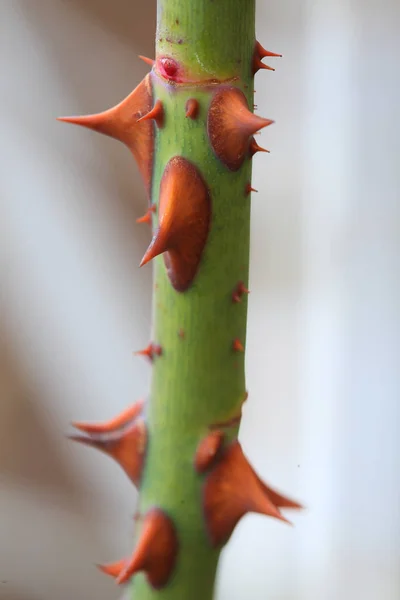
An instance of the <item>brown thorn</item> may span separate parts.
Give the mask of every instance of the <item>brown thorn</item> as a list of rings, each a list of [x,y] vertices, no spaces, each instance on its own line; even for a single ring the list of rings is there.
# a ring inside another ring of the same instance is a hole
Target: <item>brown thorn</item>
[[[142,176],[145,182],[148,194],[150,194],[151,177],[153,160],[154,133],[152,124],[148,122],[138,123],[139,118],[150,111],[152,103],[152,90],[149,75],[146,76],[137,87],[123,100],[115,106],[101,113],[83,116],[59,117],[59,121],[70,123],[88,128],[118,140],[125,144],[131,151],[138,165]]]
[[[233,302],[237,303],[241,302],[241,299],[244,294],[249,294],[250,292],[244,285],[243,281],[239,281],[232,293],[232,298]]]
[[[256,45],[255,47],[256,51],[260,57],[260,58],[269,57],[277,57],[281,58],[283,54],[277,54],[269,51],[264,48],[263,47],[260,43],[261,42],[256,41]]]
[[[249,149],[249,139],[259,130],[272,124],[272,120],[259,117],[249,110],[247,100],[243,93],[237,88],[230,87],[219,90],[215,93],[209,108],[207,126],[210,142],[216,156],[232,171],[237,171],[241,166]]]
[[[199,103],[197,99],[193,98],[189,98],[186,103],[185,110],[186,110],[185,115],[187,117],[193,119],[193,120],[197,118],[199,109]]]
[[[161,510],[157,508],[153,508],[145,515],[137,545],[131,557],[125,567],[119,574],[117,578],[117,584],[126,583],[132,576],[140,571],[144,571],[150,584],[156,589],[164,587],[168,582],[171,576],[175,566],[178,549],[178,541],[174,525],[171,519]]]
[[[245,194],[248,195],[252,192],[258,192],[258,190],[252,187],[250,182],[246,184],[245,190]]]
[[[263,63],[259,57],[255,55],[253,58],[252,69],[253,67],[253,75],[255,74],[260,70],[266,70],[275,71],[275,69],[264,63]]]
[[[144,462],[144,457],[147,441],[147,429],[143,418],[137,418],[125,429],[120,430],[107,435],[98,434],[100,435],[93,434],[87,437],[74,435],[68,437],[72,440],[81,443],[99,450],[113,458],[123,469],[135,485],[139,485]]]
[[[201,440],[197,448],[194,462],[196,471],[199,473],[203,473],[209,469],[215,460],[222,446],[224,439],[224,432],[218,430],[214,430]]]
[[[97,565],[97,568],[105,574],[110,576],[116,579],[120,574],[126,567],[128,559],[122,559],[116,562],[103,565]]]
[[[144,399],[139,400],[116,417],[104,423],[93,424],[84,422],[72,422],[71,424],[74,428],[79,430],[88,434],[97,434],[114,432],[122,428],[127,425],[137,417],[142,411],[144,404]]]
[[[143,216],[136,219],[136,223],[147,223],[151,225],[152,223],[152,214],[155,213],[156,209],[156,205],[152,204],[145,214]]]
[[[164,110],[162,102],[158,99],[151,110],[146,114],[138,119],[136,122],[139,123],[149,120],[154,120],[159,128],[163,127],[164,119]]]
[[[197,167],[183,157],[175,156],[168,162],[163,173],[160,186],[159,217],[159,226],[151,242],[142,259],[140,266],[143,266],[160,254],[164,254],[164,260],[169,278],[174,288],[178,291],[183,292],[190,286],[197,272],[204,247],[208,237],[211,209],[211,204],[209,191]]]
[[[253,136],[252,138],[249,145],[249,155],[251,159],[257,152],[263,152],[270,153],[270,151],[258,145]]]
[[[147,357],[151,361],[153,361],[155,356],[161,356],[162,354],[162,348],[160,345],[150,342],[147,347],[141,350],[134,352],[134,354],[138,356],[143,356]]]
[[[275,505],[268,493],[269,488],[262,483],[244,455],[240,443],[236,441],[223,450],[221,458],[207,476],[205,484],[203,497],[206,522],[210,538],[214,547],[226,543],[239,520],[248,512],[253,512],[273,517],[283,521],[288,522],[279,510],[279,506]],[[276,500],[278,496],[273,496]]]
[[[155,64],[155,60],[152,59],[144,56],[142,55],[138,55],[139,58],[147,64],[151,66],[153,66]]]

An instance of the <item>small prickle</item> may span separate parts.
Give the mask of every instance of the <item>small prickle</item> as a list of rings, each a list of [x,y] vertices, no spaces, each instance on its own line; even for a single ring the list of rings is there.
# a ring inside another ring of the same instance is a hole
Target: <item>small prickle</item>
[[[150,361],[153,361],[156,356],[161,356],[162,354],[162,348],[160,345],[150,342],[147,347],[141,350],[135,352],[134,354],[139,356],[143,356],[147,357]]]
[[[232,342],[232,348],[234,352],[244,352],[244,347],[241,341],[237,338]]]
[[[249,294],[250,292],[244,285],[243,281],[239,281],[232,293],[232,299],[234,303],[240,303],[243,295],[245,294]]]
[[[196,99],[192,98],[191,98],[187,100],[185,108],[186,112],[185,111],[185,116],[193,120],[197,118],[199,109],[199,103]]]
[[[264,152],[269,153],[270,151],[258,145],[254,137],[250,140],[249,149],[249,155],[251,159],[253,157],[255,153],[260,152]]]
[[[139,123],[150,120],[154,120],[159,128],[163,127],[164,121],[164,110],[162,102],[158,99],[155,104],[153,108],[146,114],[141,117],[136,121]]]
[[[156,205],[152,204],[145,214],[137,219],[136,218],[136,223],[140,224],[142,223],[146,223],[150,225],[152,224],[152,214],[155,213],[156,209]]]
[[[264,49],[258,41],[256,42],[253,55],[252,64],[252,71],[253,75],[257,73],[259,69],[264,69],[274,71],[275,69],[263,63],[262,59],[266,57],[280,57],[283,55],[273,53],[268,51]]]

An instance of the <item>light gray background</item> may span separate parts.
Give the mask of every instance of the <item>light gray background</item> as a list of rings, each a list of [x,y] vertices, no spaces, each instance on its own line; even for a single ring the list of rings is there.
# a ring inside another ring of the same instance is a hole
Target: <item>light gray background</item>
[[[258,1],[258,37],[268,49],[284,52],[284,60],[276,61],[277,72],[258,74],[256,99],[260,113],[277,121],[260,139],[273,153],[255,157],[253,185],[261,191],[253,197],[250,299],[247,362],[249,397],[240,436],[246,451],[263,478],[306,503],[309,511],[294,517],[295,529],[253,515],[243,519],[223,557],[217,594],[219,600],[391,600],[400,598],[399,305],[399,53],[400,8],[397,0]],[[56,115],[96,112],[114,104],[130,92],[147,70],[136,54],[153,55],[155,0],[0,0],[0,242],[1,246],[0,383],[0,600],[112,600],[122,593],[92,565],[130,553],[136,493],[120,470],[107,458],[81,447],[75,448],[62,437],[72,419],[102,419],[113,415],[147,391],[150,373],[146,363],[130,354],[149,341],[151,268],[136,268],[149,240],[148,228],[134,224],[147,205],[137,170],[127,150],[110,139],[55,122]]]

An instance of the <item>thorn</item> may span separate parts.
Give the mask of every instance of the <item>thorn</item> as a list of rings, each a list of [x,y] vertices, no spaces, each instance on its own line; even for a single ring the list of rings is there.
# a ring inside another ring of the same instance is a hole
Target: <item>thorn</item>
[[[237,171],[242,164],[248,151],[249,143],[249,138],[261,129],[272,124],[272,120],[259,117],[249,110],[246,98],[238,88],[224,88],[215,93],[210,105],[208,116],[208,133],[213,150],[217,157],[232,171]]]
[[[269,153],[270,151],[258,145],[256,141],[253,136],[250,142],[249,147],[249,154],[251,159],[253,157],[255,153],[260,152],[264,152]]]
[[[263,63],[262,59],[266,57],[280,57],[283,55],[276,54],[268,51],[264,49],[258,41],[256,41],[253,56],[252,62],[252,66],[253,76],[259,69],[264,69],[274,71],[275,69]]]
[[[194,98],[191,98],[187,100],[185,108],[186,112],[185,114],[187,118],[196,119],[198,114],[199,108],[199,104],[198,100]]]
[[[138,123],[149,120],[154,120],[159,128],[163,127],[164,117],[164,110],[162,102],[158,99],[155,104],[153,108],[146,114],[138,119],[137,122]]]
[[[74,428],[89,434],[95,433],[93,434],[109,433],[117,431],[127,425],[137,417],[142,411],[144,404],[144,399],[139,400],[116,417],[104,423],[94,424],[83,422],[72,422],[71,424]]]
[[[75,435],[67,437],[72,440],[97,449],[108,455],[112,458],[119,464],[136,486],[140,484],[140,479],[144,462],[144,457],[147,441],[147,429],[143,419],[139,418],[133,421],[127,428],[120,431],[119,430],[107,436],[93,434],[88,437]]]
[[[151,66],[152,68],[155,63],[155,60],[152,59],[144,56],[142,55],[138,55],[139,58],[147,64]]]
[[[126,567],[127,561],[127,559],[121,559],[121,560],[113,563],[102,565],[97,565],[97,568],[105,574],[110,576],[114,578],[117,578],[120,574]]]
[[[237,338],[233,341],[232,346],[233,351],[238,352],[244,352],[244,347],[240,340]]]
[[[147,357],[151,361],[153,361],[155,356],[161,356],[162,354],[162,347],[159,345],[150,342],[147,347],[141,350],[135,352],[134,354],[138,356],[143,356]]]
[[[140,118],[151,110],[152,99],[151,82],[148,74],[137,87],[121,102],[115,106],[101,113],[84,116],[58,117],[59,121],[70,123],[88,128],[118,140],[125,144],[133,154],[145,183],[148,193],[150,192],[150,188],[153,158],[154,131],[151,123],[145,121],[139,124]]]
[[[133,575],[141,571],[144,571],[150,584],[154,589],[159,589],[165,586],[168,582],[174,569],[178,550],[178,541],[174,526],[172,521],[164,512],[157,508],[152,508],[145,516],[137,545],[131,557],[117,577],[117,584],[126,583]]]
[[[152,223],[152,213],[155,213],[156,209],[156,205],[152,204],[145,214],[141,217],[137,219],[136,218],[136,223],[148,223],[150,226]]]
[[[196,167],[186,159],[175,155],[168,163],[163,173],[160,186],[159,217],[159,226],[151,242],[142,259],[140,266],[144,265],[159,255],[165,253],[164,258],[168,275],[173,286],[177,291],[185,291],[191,284],[196,274],[208,235],[211,209],[209,191]]]
[[[227,542],[239,520],[247,513],[253,512],[276,518],[289,523],[278,508],[291,508],[297,508],[301,506],[276,493],[263,483],[250,465],[242,450],[240,443],[236,441],[224,449],[221,457],[215,466],[207,476],[203,494],[203,499],[207,528],[213,547],[220,546]],[[273,500],[278,500],[276,505]]]
[[[265,49],[263,47],[257,40],[256,42],[256,50],[260,58],[271,57],[277,57],[281,58],[283,54],[278,54],[268,51]]]
[[[218,430],[214,430],[201,440],[198,446],[195,457],[195,468],[198,473],[203,473],[209,469],[213,463],[218,453],[222,446],[224,439],[224,432]]]
[[[246,184],[245,190],[245,194],[248,195],[252,192],[258,192],[258,190],[252,187],[250,182]]]
[[[266,70],[275,71],[275,69],[264,63],[256,56],[254,56],[252,65],[253,71],[253,75],[257,73],[260,70]]]
[[[241,303],[241,299],[244,294],[249,294],[250,292],[244,285],[242,281],[239,281],[232,293],[232,298],[233,302],[237,303]]]

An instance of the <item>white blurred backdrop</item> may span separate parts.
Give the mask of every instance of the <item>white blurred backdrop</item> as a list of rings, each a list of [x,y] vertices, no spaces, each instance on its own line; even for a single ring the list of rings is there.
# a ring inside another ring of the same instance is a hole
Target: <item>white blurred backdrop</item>
[[[400,537],[399,358],[400,142],[399,109],[400,6],[397,0],[259,0],[257,31],[263,46],[284,53],[275,73],[260,73],[256,81],[258,112],[277,121],[261,138],[273,153],[255,157],[253,185],[261,191],[253,197],[251,281],[247,354],[248,401],[240,434],[245,449],[263,478],[306,504],[309,510],[293,517],[295,529],[254,515],[244,518],[222,558],[217,600],[394,600],[400,598]],[[136,55],[154,55],[155,0],[0,0],[0,302],[0,600],[115,600],[122,592],[93,566],[130,552],[136,494],[122,472],[107,458],[64,440],[71,419],[101,420],[113,415],[147,392],[150,373],[146,363],[130,354],[148,342],[150,322],[150,269],[137,267],[150,236],[147,228],[134,223],[147,207],[143,189],[129,152],[111,139],[54,121],[57,115],[97,112],[114,104],[130,92],[147,70]]]

